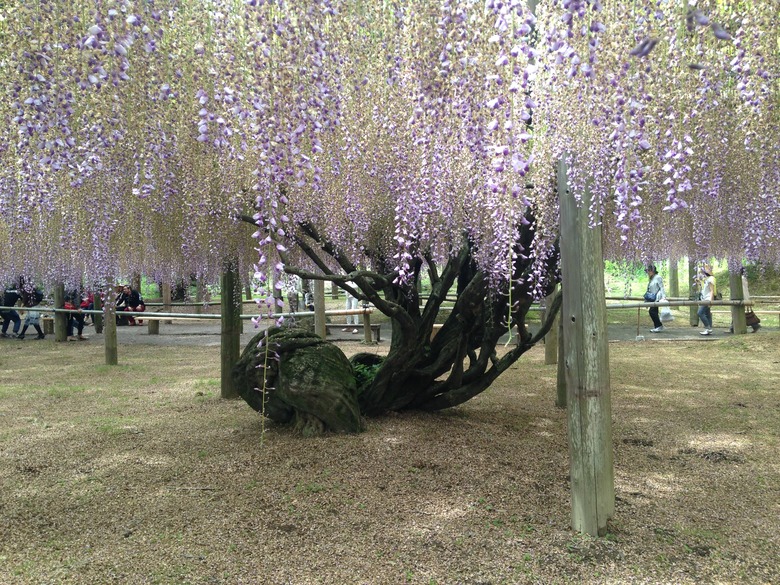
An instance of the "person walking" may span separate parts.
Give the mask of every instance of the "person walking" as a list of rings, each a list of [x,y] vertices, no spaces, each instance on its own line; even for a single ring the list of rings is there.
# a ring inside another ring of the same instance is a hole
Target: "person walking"
[[[15,286],[10,286],[4,290],[2,301],[2,306],[9,307],[8,309],[0,310],[0,315],[3,319],[2,329],[0,335],[1,338],[15,337],[18,335],[21,324],[21,319],[18,313],[11,307],[15,306],[21,297],[18,290]],[[13,322],[12,336],[7,333],[9,326]]]
[[[649,280],[646,292],[643,299],[647,302],[657,302],[665,298],[665,296],[662,279],[657,272],[655,265],[651,263],[647,265],[645,271],[648,276]],[[654,326],[650,331],[654,333],[662,332],[665,329],[659,315],[659,309],[657,306],[649,307],[649,314]]]
[[[714,301],[716,296],[716,282],[712,272],[712,267],[708,264],[704,264],[702,268],[703,276],[701,287],[701,301],[708,302]],[[712,316],[710,306],[704,304],[699,306],[697,314],[704,327],[700,334],[706,336],[712,334]]]

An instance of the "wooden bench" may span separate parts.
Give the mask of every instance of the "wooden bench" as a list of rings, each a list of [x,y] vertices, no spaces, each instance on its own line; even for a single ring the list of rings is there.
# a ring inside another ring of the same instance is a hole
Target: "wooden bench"
[[[363,330],[364,326],[363,324],[355,325],[351,325],[336,323],[326,323],[325,325],[327,334],[334,329],[339,331],[346,328],[350,330],[354,329]],[[370,327],[372,333],[372,337],[375,342],[381,341],[380,334],[380,324],[372,324],[368,327]]]

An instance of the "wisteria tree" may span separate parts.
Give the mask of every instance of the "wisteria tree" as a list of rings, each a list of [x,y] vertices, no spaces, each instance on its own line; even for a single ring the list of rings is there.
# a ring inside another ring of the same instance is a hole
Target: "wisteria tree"
[[[549,293],[558,273],[558,207],[555,165],[566,154],[572,192],[592,191],[591,222],[603,226],[605,255],[612,258],[726,257],[779,264],[780,158],[780,64],[775,3],[730,0],[650,1],[551,0],[530,6],[522,0],[307,1],[256,0],[41,2],[4,2],[0,24],[2,97],[0,135],[0,271],[5,278],[23,274],[49,280],[106,279],[123,272],[195,274],[214,279],[226,258],[254,258],[256,276],[266,283],[275,270],[334,282],[357,293],[393,321],[391,352],[356,398],[361,412],[371,415],[389,409],[440,409],[464,402],[484,389],[545,334],[549,319],[532,337],[524,323],[530,303]],[[433,342],[428,341],[445,295],[452,287],[458,291],[458,302]],[[519,343],[498,358],[497,341],[509,328],[518,331]],[[423,273],[431,279],[432,293],[422,304],[416,287]],[[257,253],[240,226],[252,222]],[[272,313],[271,290],[261,313]]]

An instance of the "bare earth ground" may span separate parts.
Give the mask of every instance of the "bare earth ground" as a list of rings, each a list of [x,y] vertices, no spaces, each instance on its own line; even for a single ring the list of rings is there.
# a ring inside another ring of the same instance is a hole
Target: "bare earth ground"
[[[610,343],[617,501],[616,514],[606,538],[581,537],[569,529],[568,459],[565,412],[554,408],[555,367],[543,365],[543,348],[535,348],[485,394],[458,408],[435,414],[400,414],[369,420],[363,435],[301,439],[282,427],[266,424],[241,401],[220,401],[218,346],[120,346],[120,367],[106,367],[100,344],[0,341],[0,583],[394,584],[605,583],[780,583],[777,551],[780,546],[780,333],[763,331],[758,334],[660,343]],[[347,354],[365,350],[359,343],[340,343]]]

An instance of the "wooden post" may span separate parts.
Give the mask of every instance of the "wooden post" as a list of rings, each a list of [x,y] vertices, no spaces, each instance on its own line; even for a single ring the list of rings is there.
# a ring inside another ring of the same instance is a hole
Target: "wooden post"
[[[675,297],[679,297],[679,273],[678,268],[679,260],[676,258],[669,258],[669,279],[668,296]]]
[[[572,528],[595,536],[605,534],[608,520],[614,513],[615,504],[608,346],[604,283],[603,278],[604,268],[600,228],[590,228],[588,214],[592,196],[586,186],[580,207],[567,187],[567,162],[565,154],[558,166],[558,191],[560,203],[562,284],[564,293],[562,319],[564,331],[564,347],[568,410],[572,505]]]
[[[116,303],[113,282],[109,281],[106,288],[106,295],[104,307],[104,339],[105,361],[106,365],[118,365],[118,348],[116,318]]]
[[[315,309],[315,334],[325,339],[327,335],[325,309],[325,285],[323,280],[314,280],[314,292],[313,290]]]
[[[556,399],[555,406],[561,408],[566,408],[567,404],[567,391],[564,352],[564,341],[563,324],[559,314],[557,321],[558,336],[557,343],[557,360]]]
[[[365,307],[362,317],[364,332],[364,343],[369,345],[373,343],[372,337],[371,324],[371,314]]]
[[[103,333],[104,327],[104,319],[102,314],[93,314],[93,320],[96,334],[100,334]],[[100,291],[95,291],[93,294],[93,309],[97,311],[102,310],[103,306],[102,299],[100,295]]]
[[[161,293],[163,305],[163,311],[167,313],[172,312],[171,299],[171,284],[163,282],[161,286]],[[164,324],[168,325],[172,324],[172,320],[166,320]]]
[[[698,292],[695,288],[696,270],[695,263],[692,258],[688,257],[689,296],[689,300],[698,300]],[[691,306],[690,309],[689,323],[691,327],[697,327],[699,322],[697,311],[698,311],[698,306]]]
[[[55,312],[54,317],[54,325],[55,341],[59,342],[63,342],[67,340],[67,323],[70,316],[69,314],[61,312]],[[65,292],[63,283],[57,283],[54,288],[54,309],[63,309]]]
[[[558,325],[561,317],[558,315],[544,339],[545,349],[545,365],[550,365],[557,364],[558,360]],[[545,308],[550,306],[558,286],[556,285],[552,294],[545,298]],[[547,314],[546,308],[542,318],[545,319]]]
[[[233,259],[225,262],[221,279],[221,397],[225,399],[233,399],[239,396],[232,379],[232,369],[240,357],[240,308],[241,293],[240,282],[237,267],[237,261]]]
[[[747,333],[745,309],[743,305],[737,306],[732,304],[731,311],[733,333],[742,335]],[[741,275],[739,269],[733,270],[730,265],[729,275],[730,296],[731,300],[744,300],[744,294]]]

